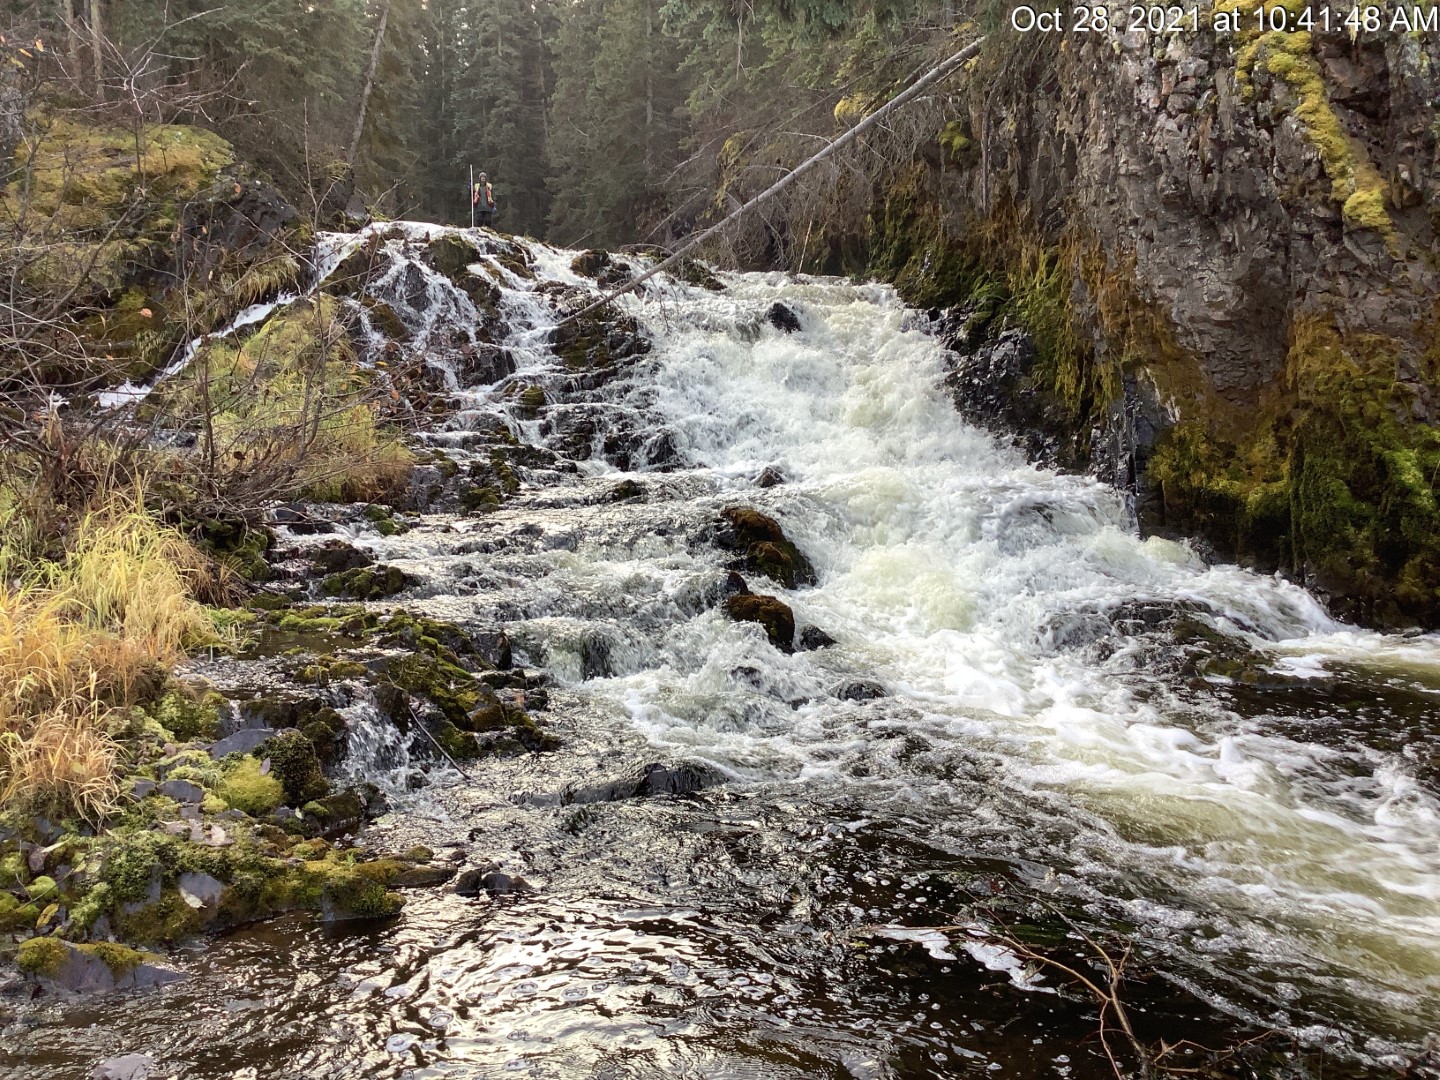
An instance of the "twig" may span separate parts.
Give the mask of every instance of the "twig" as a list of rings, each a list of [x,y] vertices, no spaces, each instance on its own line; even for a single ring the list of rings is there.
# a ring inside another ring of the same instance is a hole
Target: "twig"
[[[417,727],[434,746],[467,781],[474,783],[473,778],[428,730],[420,719],[412,703],[407,699],[407,707]]]

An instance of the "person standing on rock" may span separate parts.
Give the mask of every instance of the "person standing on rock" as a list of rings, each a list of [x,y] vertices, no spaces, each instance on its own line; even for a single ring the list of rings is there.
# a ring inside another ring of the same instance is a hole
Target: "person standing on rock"
[[[484,226],[493,226],[496,210],[496,204],[492,185],[488,180],[487,173],[481,172],[474,185],[472,193],[472,206],[475,211],[477,224]]]

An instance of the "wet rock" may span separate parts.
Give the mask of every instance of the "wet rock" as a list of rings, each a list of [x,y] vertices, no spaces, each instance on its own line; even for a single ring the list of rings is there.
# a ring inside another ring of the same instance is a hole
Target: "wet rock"
[[[181,973],[160,963],[160,958],[121,945],[102,943],[78,945],[51,937],[36,937],[22,943],[16,960],[20,970],[36,978],[45,986],[77,993],[104,993],[119,989],[142,989],[164,985],[184,978]]]
[[[721,599],[737,595],[746,595],[750,593],[750,589],[742,576],[738,573],[732,570],[726,572],[720,583],[719,592]]]
[[[723,548],[741,553],[740,564],[746,569],[763,575],[790,589],[815,584],[816,579],[811,563],[786,536],[778,522],[768,515],[749,507],[731,507],[721,511],[722,524],[715,541]]]
[[[474,345],[466,343],[459,350],[454,366],[454,375],[461,388],[493,385],[516,371],[516,363],[513,353],[507,348],[482,343]]]
[[[724,286],[709,268],[698,260],[684,258],[672,272],[678,278],[685,283],[712,291],[724,291]]]
[[[370,555],[341,540],[331,540],[309,552],[309,559],[316,573],[330,575],[372,566],[374,560]]]
[[[802,651],[810,651],[834,646],[838,642],[832,636],[815,626],[806,626],[800,631],[797,641],[797,650]]]
[[[412,888],[431,887],[443,884],[456,876],[455,867],[432,864],[424,864],[410,867],[400,872],[391,884],[398,888]]]
[[[502,630],[473,631],[469,636],[473,654],[484,660],[490,666],[501,671],[509,671],[513,666],[513,659],[511,643],[506,633]]]
[[[466,716],[464,723],[459,725],[463,731],[482,732],[492,731],[508,726],[509,716],[506,705],[492,688],[480,682],[476,687],[475,692],[476,703]]]
[[[364,600],[382,599],[397,594],[413,584],[413,579],[395,566],[377,566],[348,570],[328,576],[321,583],[321,591],[325,596]]]
[[[785,483],[786,478],[781,470],[774,466],[766,466],[756,478],[755,483],[759,488],[771,488]]]
[[[148,1055],[136,1053],[110,1059],[94,1066],[89,1075],[90,1080],[148,1080],[156,1066],[155,1060]]]
[[[800,331],[802,327],[801,321],[795,311],[790,306],[778,301],[771,305],[766,314],[766,319],[771,325],[785,333],[792,333]]]
[[[328,837],[350,832],[360,827],[366,820],[366,803],[356,791],[345,791],[307,802],[302,809],[309,832]]]
[[[784,652],[793,652],[794,626],[793,613],[789,606],[776,597],[756,594],[742,594],[729,597],[724,603],[723,610],[728,617],[735,621],[757,623],[763,627],[772,645]]]
[[[198,804],[203,801],[205,793],[201,786],[193,782],[181,779],[173,779],[162,782],[158,787],[158,793],[181,803]]]
[[[335,531],[335,523],[315,516],[302,504],[294,503],[274,508],[270,512],[270,521],[274,524],[283,526],[296,535],[328,534]]]
[[[467,268],[471,265],[480,262],[480,252],[476,247],[461,237],[452,233],[446,233],[429,242],[421,259],[439,273],[449,278],[455,279],[467,273]]]
[[[571,371],[599,373],[601,383],[617,374],[620,364],[651,352],[651,346],[633,316],[627,314],[602,316],[596,312],[556,327],[550,334],[550,346]]]
[[[635,479],[627,478],[616,485],[607,492],[604,497],[606,502],[622,502],[643,500],[645,495],[644,489]]]
[[[883,698],[888,694],[885,688],[877,682],[870,680],[853,680],[843,684],[835,690],[835,696],[842,700],[856,702],[861,702]]]
[[[481,887],[487,892],[493,895],[501,895],[513,893],[524,893],[534,891],[525,878],[517,875],[513,876],[500,871],[493,871],[484,875],[480,880]]]
[[[472,868],[461,872],[455,880],[453,890],[456,894],[467,897],[477,897],[483,889],[482,880],[488,870],[479,868]]]
[[[218,759],[232,753],[249,754],[279,733],[276,729],[268,727],[242,729],[212,744],[209,749],[211,756]]]
[[[218,880],[208,874],[197,872],[187,872],[180,875],[176,882],[181,900],[188,906],[203,913],[206,918],[214,917],[218,912],[225,886]]]
[[[713,768],[699,763],[684,763],[671,767],[660,763],[651,763],[645,767],[642,778],[636,788],[635,794],[640,797],[665,794],[674,795],[686,795],[722,783],[724,778]]]
[[[590,277],[596,277],[600,272],[611,264],[611,257],[609,253],[601,250],[588,250],[580,253],[572,260],[571,269],[577,274]]]

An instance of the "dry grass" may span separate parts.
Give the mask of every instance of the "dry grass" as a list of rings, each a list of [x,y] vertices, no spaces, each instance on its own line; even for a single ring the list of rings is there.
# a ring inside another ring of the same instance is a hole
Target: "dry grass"
[[[177,534],[149,517],[137,492],[112,495],[103,507],[82,517],[71,536],[66,554],[57,561],[32,561],[5,543],[0,543],[0,567],[6,578],[0,597],[0,805],[14,804],[76,811],[90,819],[103,816],[115,799],[119,749],[107,730],[118,709],[130,704],[191,646],[215,637],[213,621],[193,593],[206,574],[205,558]]]

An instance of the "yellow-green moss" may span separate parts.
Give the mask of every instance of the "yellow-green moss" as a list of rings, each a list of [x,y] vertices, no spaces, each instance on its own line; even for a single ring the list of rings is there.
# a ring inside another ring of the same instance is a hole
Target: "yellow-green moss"
[[[65,943],[53,937],[42,936],[29,939],[20,944],[16,959],[17,965],[21,971],[31,975],[51,977],[57,974],[64,965],[69,955],[69,950]]]
[[[1222,0],[1215,10],[1235,10],[1242,16],[1241,46],[1237,55],[1236,77],[1244,95],[1253,98],[1257,78],[1263,71],[1283,83],[1295,98],[1293,112],[1318,155],[1331,186],[1331,197],[1341,205],[1343,218],[1351,227],[1374,229],[1393,242],[1395,235],[1394,224],[1385,206],[1385,182],[1362,147],[1349,136],[1330,101],[1319,63],[1313,53],[1313,36],[1305,30],[1269,30],[1259,32],[1244,0]],[[1285,0],[1266,6],[1283,8],[1293,20],[1305,7],[1304,0]]]
[[[285,790],[281,782],[273,775],[261,774],[262,763],[254,757],[247,756],[239,759],[229,768],[215,793],[232,807],[253,815],[263,815],[273,810],[284,801]]]

